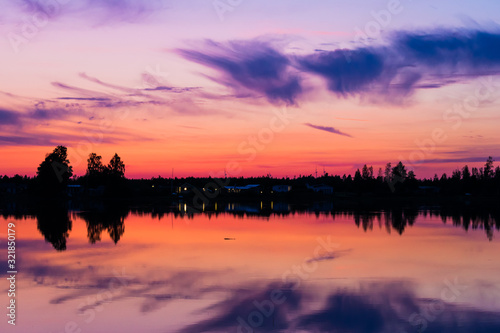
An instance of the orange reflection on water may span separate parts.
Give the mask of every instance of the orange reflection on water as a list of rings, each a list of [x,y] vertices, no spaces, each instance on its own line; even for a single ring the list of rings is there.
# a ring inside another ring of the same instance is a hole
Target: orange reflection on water
[[[412,281],[418,285],[417,293],[423,297],[438,297],[446,280],[459,279],[468,283],[480,280],[499,286],[500,266],[496,262],[496,254],[500,249],[500,243],[495,239],[488,243],[482,230],[466,232],[460,228],[444,225],[440,219],[419,216],[414,226],[407,226],[403,236],[393,230],[389,234],[382,218],[380,226],[377,221],[366,231],[356,225],[351,216],[297,214],[284,217],[274,216],[267,218],[236,217],[229,214],[213,215],[199,214],[190,218],[165,215],[161,220],[147,215],[128,214],[124,222],[124,233],[115,245],[105,229],[99,242],[89,244],[87,224],[78,214],[73,213],[66,251],[58,252],[45,242],[37,227],[36,219],[15,220],[18,238],[19,274],[19,302],[23,316],[18,325],[27,329],[36,323],[42,323],[48,331],[63,332],[65,323],[74,321],[83,329],[93,332],[107,332],[118,329],[128,332],[143,330],[145,321],[150,329],[176,330],[207,315],[201,309],[228,296],[228,292],[255,283],[276,281],[284,285],[289,282],[300,283],[301,287],[331,289],[358,285],[364,281]],[[479,298],[473,292],[461,301],[479,302]],[[91,312],[96,316],[91,321]]]

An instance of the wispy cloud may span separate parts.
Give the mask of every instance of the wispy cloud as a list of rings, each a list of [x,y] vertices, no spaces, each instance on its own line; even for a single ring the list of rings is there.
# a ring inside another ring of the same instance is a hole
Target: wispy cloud
[[[271,43],[253,40],[218,43],[209,40],[194,49],[182,49],[177,52],[185,58],[218,71],[219,76],[213,79],[240,94],[264,95],[272,103],[284,102],[288,104],[296,104],[306,90],[303,83],[306,75],[317,75],[325,80],[327,89],[339,97],[364,96],[372,96],[389,103],[398,103],[410,96],[418,89],[435,89],[458,82],[465,82],[478,77],[500,74],[500,33],[481,30],[463,29],[452,30],[432,29],[414,32],[401,31],[388,35],[384,45],[367,45],[357,46],[351,49],[338,49],[330,51],[318,50],[313,53],[302,55],[293,55],[285,53]]]
[[[34,105],[21,108],[18,110],[6,110],[0,109],[0,126],[5,125],[15,126],[19,128],[28,125],[35,125],[41,122],[45,122],[53,120],[64,120],[74,116],[82,116],[86,113],[80,108],[79,104],[70,104],[64,105],[59,103],[47,101],[39,101],[34,103]]]
[[[0,146],[53,146],[63,144],[70,146],[77,144],[83,141],[85,142],[89,139],[88,134],[91,133],[87,128],[83,128],[83,133],[71,134],[63,133],[59,132],[60,128],[56,127],[53,128],[53,133],[40,133],[32,127],[29,127],[29,134],[27,130],[20,133],[4,133],[8,135],[0,135]],[[122,144],[132,139],[136,142],[141,141],[151,141],[150,138],[127,132],[119,131],[115,131],[112,133],[102,133],[103,135],[99,142],[105,144]]]
[[[136,88],[130,88],[117,85],[113,84],[107,83],[97,78],[93,77],[90,76],[85,73],[79,73],[79,76],[84,79],[96,84],[100,85],[104,87],[113,89],[127,93],[136,94],[138,94],[140,89]]]
[[[488,157],[486,156],[478,157],[473,156],[469,157],[450,158],[440,159],[426,159],[418,161],[418,164],[428,164],[447,163],[456,163],[460,162],[465,163],[486,162],[486,161]],[[497,161],[500,160],[500,156],[496,156],[492,158]]]
[[[13,2],[18,10],[28,14],[32,14],[45,15],[51,19],[57,19],[63,16],[71,16],[72,19],[76,18],[81,19],[86,23],[101,25],[107,25],[125,22],[126,23],[132,23],[141,22],[149,18],[154,14],[166,9],[171,1],[167,0],[123,0],[119,1],[109,0],[83,0],[61,1],[25,0]]]
[[[13,95],[1,92],[1,94],[15,99],[18,105],[14,108],[0,108],[0,146],[24,145],[29,146],[47,146],[64,143],[68,145],[87,139],[88,132],[96,131],[95,127],[98,120],[116,119],[116,111],[125,109],[134,117],[139,116],[142,121],[150,117],[163,118],[168,113],[187,115],[202,115],[220,113],[220,111],[203,108],[194,100],[202,95],[202,89],[195,87],[184,87],[144,85],[134,88],[127,87],[105,82],[97,78],[81,73],[79,77],[96,85],[97,89],[88,89],[60,82],[51,82],[52,86],[63,92],[62,96],[51,99],[38,99]],[[112,133],[104,133],[103,143],[118,143],[131,139],[149,141],[150,138],[139,135],[133,131],[121,131],[115,128]],[[68,135],[68,129],[82,134]],[[40,128],[51,128],[51,134]],[[148,115],[144,114],[146,108]]]
[[[110,100],[110,98],[106,98],[90,97],[87,98],[83,97],[60,97],[57,99],[62,100],[70,100],[87,101],[99,101],[101,102]]]
[[[305,125],[315,129],[325,131],[334,134],[342,135],[343,136],[352,137],[352,136],[337,129],[333,127],[323,126],[315,125],[308,123],[303,124]]]
[[[142,89],[145,91],[165,91],[169,92],[178,93],[188,92],[200,89],[199,87],[178,87],[160,86],[156,86],[158,87],[146,88]]]
[[[299,77],[292,69],[290,59],[285,55],[265,42],[257,41],[236,41],[225,43],[218,43],[209,40],[202,44],[204,49],[198,51],[184,49],[178,50],[179,54],[185,58],[194,62],[202,64],[217,70],[221,75],[217,78],[211,78],[215,81],[231,88],[239,95],[243,94],[264,95],[271,103],[285,103],[291,105],[295,104],[297,97],[303,92]]]
[[[316,74],[326,79],[329,90],[341,96],[371,93],[383,95],[388,99],[407,96],[419,88],[434,89],[453,83],[466,81],[472,78],[488,75],[500,74],[500,33],[463,29],[461,30],[433,30],[417,32],[396,32],[388,38],[388,44],[383,46],[364,46],[352,49],[339,49],[332,51],[325,51],[297,58],[299,66],[303,71]]]
[[[85,98],[88,100],[108,100],[110,97],[110,95],[105,93],[99,92],[94,90],[90,90],[77,87],[63,83],[59,82],[52,82],[51,84],[55,87],[72,93],[76,95],[75,97],[78,98]],[[64,97],[63,98],[67,99],[70,97]]]
[[[20,114],[14,111],[0,109],[0,126],[7,125],[19,125],[21,121],[20,120]]]
[[[67,119],[73,116],[85,116],[85,111],[81,108],[79,104],[60,105],[57,103],[53,103],[42,101],[36,103],[34,107],[27,112],[26,116],[30,119],[38,121],[61,120]]]
[[[55,141],[51,138],[42,138],[38,136],[34,137],[32,136],[22,136],[10,135],[8,136],[0,136],[0,146],[14,146],[18,145],[39,146],[46,146],[55,145]]]
[[[0,109],[0,146],[51,146],[63,143],[69,145],[88,139],[89,134],[98,131],[102,134],[101,143],[117,144],[133,137],[134,140],[150,140],[149,138],[126,131],[115,129],[109,133],[105,133],[95,122],[95,112],[89,105],[94,106],[100,103],[113,103],[89,98],[77,99],[78,103],[64,102],[69,99],[63,99],[34,101],[32,105],[19,106],[16,110],[8,110]],[[107,116],[102,112],[100,119]],[[50,128],[50,132],[47,132],[46,128]],[[69,129],[73,134],[68,134]]]

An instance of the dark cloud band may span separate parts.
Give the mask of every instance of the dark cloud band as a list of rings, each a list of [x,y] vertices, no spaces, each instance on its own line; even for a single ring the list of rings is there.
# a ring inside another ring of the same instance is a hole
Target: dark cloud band
[[[352,137],[352,136],[337,129],[333,127],[323,126],[315,125],[308,123],[303,124],[314,129],[325,131],[334,134],[342,135],[343,136]]]
[[[265,96],[270,102],[277,103],[295,104],[297,96],[303,91],[298,75],[294,73],[290,58],[266,43],[255,41],[234,42],[223,44],[208,41],[204,44],[205,50],[201,51],[181,49],[177,52],[185,58],[212,68],[220,72],[222,76],[214,80],[235,90],[238,95],[248,95],[248,93],[254,93]]]
[[[331,51],[320,50],[312,54],[300,55],[290,55],[276,49],[269,43],[257,41],[242,41],[223,44],[208,41],[196,50],[181,49],[177,52],[187,59],[202,64],[219,72],[219,76],[213,79],[239,93],[246,92],[265,95],[271,103],[280,103],[295,104],[305,90],[301,78],[306,74],[316,75],[324,79],[328,90],[342,97],[371,94],[381,96],[385,101],[393,102],[411,95],[418,88],[433,89],[483,76],[500,74],[500,33],[463,29],[461,30],[437,30],[417,32],[397,32],[392,34],[384,45],[362,46],[351,49],[339,49]]]

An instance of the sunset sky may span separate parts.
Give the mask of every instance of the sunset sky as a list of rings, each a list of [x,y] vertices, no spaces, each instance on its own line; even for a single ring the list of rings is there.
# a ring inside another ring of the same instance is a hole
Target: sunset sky
[[[0,0],[0,174],[34,176],[39,162],[57,145],[67,145],[75,174],[84,175],[88,153],[95,152],[108,161],[116,151],[127,165],[126,177],[170,176],[173,168],[176,177],[220,175],[227,171],[230,176],[291,176],[324,171],[335,174],[352,173],[366,163],[378,169],[388,162],[396,163],[401,160],[420,177],[429,177],[466,165],[481,166],[489,155],[500,162],[500,15],[500,1],[365,0],[311,1],[300,0],[191,0],[187,1],[147,0]]]

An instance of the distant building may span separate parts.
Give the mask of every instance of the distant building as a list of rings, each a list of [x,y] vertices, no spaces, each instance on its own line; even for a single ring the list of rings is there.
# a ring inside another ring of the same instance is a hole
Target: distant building
[[[79,185],[67,185],[67,192],[68,196],[73,197],[79,196],[83,194],[84,193],[84,189],[83,186]]]
[[[272,191],[278,193],[287,193],[291,191],[292,190],[292,186],[286,185],[275,185],[272,187]]]
[[[179,194],[187,194],[193,191],[194,186],[188,183],[184,183],[183,185],[177,187],[176,189],[176,193]]]
[[[255,193],[259,192],[260,185],[258,184],[249,184],[251,185],[239,186],[225,186],[224,188],[227,192],[228,193]]]
[[[440,188],[435,186],[419,186],[418,189],[419,193],[424,194],[437,194],[440,192]]]
[[[310,186],[312,185],[306,184],[307,188],[312,190],[317,193],[326,194],[333,194],[333,187],[324,184],[314,185]]]
[[[8,182],[10,183],[1,183],[0,186],[0,193],[11,194],[18,194],[23,192],[27,190],[27,185],[23,184],[12,183]]]
[[[96,188],[89,188],[88,191],[88,195],[92,197],[100,197],[104,195],[105,191],[105,186],[99,186]]]

